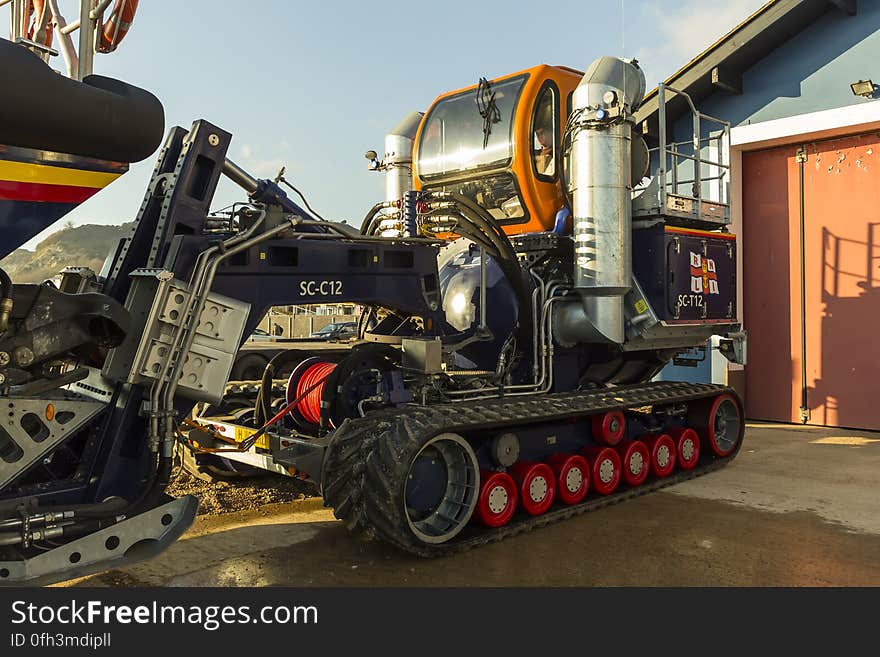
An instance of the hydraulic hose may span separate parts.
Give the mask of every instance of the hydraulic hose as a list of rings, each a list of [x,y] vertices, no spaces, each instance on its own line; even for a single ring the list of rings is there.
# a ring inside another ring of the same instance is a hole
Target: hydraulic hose
[[[7,273],[0,267],[0,292],[3,298],[7,298],[11,296],[12,283],[11,279]]]
[[[466,207],[461,209],[462,215],[476,227],[485,235],[486,235],[498,253],[498,257],[504,262],[511,263],[517,263],[517,259],[512,246],[506,238],[500,238],[497,234],[493,234],[482,217],[481,217]]]
[[[506,235],[497,223],[495,219],[482,207],[466,195],[455,193],[449,193],[451,198],[458,204],[467,208],[476,216],[480,218],[484,224],[487,231],[496,236],[501,240],[509,242]]]
[[[73,511],[76,517],[101,517],[105,515],[122,511],[127,507],[128,503],[125,499],[118,497],[114,497],[99,503],[72,505],[64,508],[64,511]]]
[[[362,235],[372,235],[372,226],[373,220],[380,210],[383,209],[384,203],[380,202],[371,207],[365,216],[362,222],[360,231]]]
[[[374,234],[378,226],[377,223],[377,219],[380,218],[379,212],[383,209],[394,207],[394,203],[388,201],[376,203],[367,213],[362,223],[360,233],[364,236],[370,236]]]
[[[480,218],[489,232],[494,235],[503,242],[509,244],[508,238],[495,219],[487,210],[478,204],[468,196],[457,193],[450,193],[451,198],[458,204],[467,208],[475,215]]]
[[[507,236],[488,213],[470,199],[460,194],[448,193],[448,197],[459,206],[462,215],[469,220],[489,238],[498,250],[499,265],[513,287],[519,301],[520,310],[522,315],[527,321],[521,323],[521,330],[525,330],[524,326],[529,326],[531,313],[530,300],[522,278],[522,271],[512,245]]]
[[[453,231],[472,241],[495,259],[513,287],[520,306],[520,314],[524,321],[520,325],[520,333],[531,325],[531,312],[530,301],[516,253],[509,239],[493,217],[483,208],[466,196],[454,192],[434,191],[425,195],[439,201],[448,201],[453,207],[449,209],[462,221]],[[361,228],[361,234],[367,236],[372,235],[376,229],[376,221],[381,209],[391,206],[388,202],[381,202],[374,205],[365,215]]]
[[[493,217],[482,208],[464,195],[448,192],[441,193],[458,205],[462,214],[484,232],[497,249],[502,259],[516,262],[516,255],[510,242],[506,235],[500,228]]]
[[[461,214],[458,215],[463,221],[452,229],[456,234],[469,239],[495,258],[499,260],[503,258],[496,245],[487,238],[484,232],[478,229],[468,218]]]
[[[43,514],[54,516],[52,522],[64,522],[62,527],[48,530],[52,531],[61,530],[52,537],[74,538],[85,535],[116,523],[121,518],[131,515],[145,502],[149,501],[164,489],[163,481],[167,485],[167,476],[154,467],[142,494],[132,502],[119,497],[114,497],[99,503],[76,504],[60,508],[51,507],[46,509],[36,506],[30,515],[32,518]],[[0,545],[16,545],[23,539],[19,532],[10,533],[8,530],[21,527],[23,521],[19,518],[0,522]]]
[[[162,493],[170,478],[172,469],[172,457],[170,448],[166,450],[159,450],[161,440],[159,422],[159,416],[156,411],[159,406],[160,397],[164,393],[163,408],[168,409],[175,391],[183,358],[178,358],[171,374],[171,381],[166,384],[164,380],[156,381],[150,389],[150,438],[157,441],[158,462],[154,467],[140,497],[127,506],[123,512],[128,513],[146,505],[151,505]],[[195,307],[191,308],[192,314],[198,318],[206,293],[206,284],[208,289],[219,261],[245,248],[250,242],[250,238],[262,223],[266,214],[263,210],[260,216],[248,229],[224,242],[222,247],[214,246],[202,252],[199,256],[190,279],[191,293],[189,304],[195,303]],[[190,347],[193,335],[181,335],[185,331],[177,331],[163,365],[163,370],[168,367],[172,351],[176,349],[181,353],[185,353]],[[165,436],[166,442],[173,433],[169,419],[165,417]],[[274,234],[288,227],[283,224],[262,235]]]
[[[272,382],[276,372],[283,371],[282,368],[289,362],[302,360],[302,356],[300,351],[292,350],[283,350],[271,358],[264,370],[260,387],[255,402],[255,421],[259,425],[271,416],[271,398]]]
[[[52,526],[39,529],[30,530],[26,538],[28,542],[38,543],[44,541],[62,538],[70,540],[90,534],[115,524],[116,519],[95,517],[95,518],[84,519],[81,523],[74,520],[65,521],[56,526]],[[0,532],[0,547],[5,546],[21,545],[25,537],[20,532]]]
[[[12,292],[12,281],[8,274],[0,267],[0,336],[2,336],[6,331],[13,307]]]

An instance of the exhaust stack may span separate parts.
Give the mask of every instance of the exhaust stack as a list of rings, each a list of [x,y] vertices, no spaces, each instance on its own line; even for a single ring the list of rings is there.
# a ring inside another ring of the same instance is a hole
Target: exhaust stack
[[[646,87],[645,76],[635,60],[602,57],[593,62],[573,94],[571,120],[574,124],[570,148],[565,159],[573,213],[574,261],[574,287],[580,299],[557,306],[555,321],[557,341],[564,345],[583,343],[624,343],[623,299],[632,284],[632,253],[631,146],[633,114],[643,99]]]
[[[413,179],[412,168],[414,139],[423,115],[419,112],[410,112],[385,136],[385,151],[382,163],[382,167],[385,177],[385,200],[393,202],[402,198],[406,192],[411,191],[413,187]]]

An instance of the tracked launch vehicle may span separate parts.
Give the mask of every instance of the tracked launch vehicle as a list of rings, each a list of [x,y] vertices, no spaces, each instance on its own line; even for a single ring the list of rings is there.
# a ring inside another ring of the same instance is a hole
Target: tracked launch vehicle
[[[285,179],[257,180],[225,156],[232,136],[206,121],[169,131],[132,230],[97,275],[69,270],[57,291],[11,283],[3,291],[13,307],[0,339],[8,422],[0,431],[0,581],[50,581],[148,556],[179,536],[196,514],[193,500],[169,500],[163,493],[177,446],[190,451],[190,458],[256,466],[311,479],[346,525],[419,555],[430,556],[471,547],[711,471],[733,459],[743,440],[742,401],[728,386],[651,380],[670,360],[718,335],[729,359],[743,361],[744,341],[736,310],[736,241],[727,229],[728,125],[693,110],[694,134],[682,143],[667,138],[666,125],[646,140],[633,118],[645,93],[645,77],[635,61],[602,56],[583,73],[565,67],[539,66],[440,96],[424,114],[410,114],[387,136],[384,157],[368,152],[371,167],[386,175],[386,198],[369,210],[359,231],[318,219],[284,194]],[[344,302],[363,306],[357,344],[330,357],[289,350],[275,357],[261,380],[226,386],[234,354],[271,305]],[[210,202],[221,174],[244,189],[248,199],[225,214],[210,214]],[[659,87],[660,102],[678,91]],[[68,341],[44,340],[64,333]]]

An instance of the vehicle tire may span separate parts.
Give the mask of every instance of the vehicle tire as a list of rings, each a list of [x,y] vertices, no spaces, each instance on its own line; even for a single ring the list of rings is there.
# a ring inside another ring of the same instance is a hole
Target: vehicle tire
[[[247,354],[237,359],[233,366],[230,376],[230,380],[237,381],[250,381],[261,380],[268,361],[264,356],[256,354]]]
[[[336,432],[325,463],[322,490],[326,506],[333,507],[334,515],[353,531],[365,531],[405,550],[424,554],[452,537],[465,526],[476,506],[479,487],[479,468],[473,451],[460,436],[453,434],[438,434],[428,439],[423,431],[410,431],[412,425],[395,422],[383,423],[377,427],[373,422],[359,423],[355,420],[344,424],[345,429]],[[449,492],[473,490],[470,499],[451,502],[459,511],[452,520],[456,526],[450,530],[427,533],[425,520],[429,520],[435,514],[425,513],[423,518],[415,517],[410,513],[409,473],[429,445],[439,441],[456,443],[463,448],[461,454],[469,453],[471,462],[469,485],[446,487]]]

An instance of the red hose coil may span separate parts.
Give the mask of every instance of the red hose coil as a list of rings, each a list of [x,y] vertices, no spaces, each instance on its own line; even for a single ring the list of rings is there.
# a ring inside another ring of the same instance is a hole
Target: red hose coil
[[[296,395],[299,396],[320,381],[325,378],[316,388],[303,397],[296,407],[303,418],[309,422],[316,425],[320,424],[321,412],[321,402],[323,398],[326,380],[336,367],[336,363],[323,361],[314,364],[307,368],[300,377],[296,387]]]

